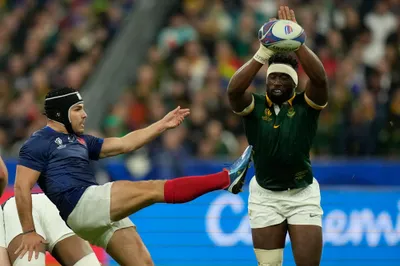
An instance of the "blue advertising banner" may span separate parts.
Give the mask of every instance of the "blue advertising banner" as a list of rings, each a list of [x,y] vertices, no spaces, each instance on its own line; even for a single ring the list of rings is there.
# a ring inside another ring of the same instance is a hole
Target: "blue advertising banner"
[[[223,191],[210,193],[188,204],[171,205],[163,204],[155,205],[141,211],[131,217],[150,252],[157,266],[252,266],[257,265],[252,247],[252,242],[247,213],[247,201],[248,193],[244,192],[238,195],[233,195]],[[371,265],[390,266],[400,265],[400,191],[338,190],[322,190],[324,246],[321,266],[349,266],[360,265],[367,266]],[[291,252],[290,242],[288,238],[284,256],[284,266],[295,265]]]
[[[354,161],[348,160],[339,161],[335,160],[329,161],[319,161],[317,160],[313,162],[313,171],[314,175],[318,180],[321,185],[353,185],[376,186],[400,186],[400,178],[397,177],[400,170],[400,162],[393,161],[365,160]],[[207,174],[221,171],[225,167],[231,163],[229,162],[196,160],[192,159],[188,159],[179,163],[180,169],[175,169],[159,168],[150,163],[148,171],[141,176],[137,176],[129,171],[127,165],[129,163],[119,160],[109,160],[103,165],[113,180],[128,179],[159,179],[172,178],[181,176]],[[252,166],[249,170],[248,177],[254,175],[254,169]],[[171,176],[166,176],[161,173],[165,171]],[[250,179],[249,177],[247,183]]]
[[[343,161],[317,161],[313,161],[313,169],[314,175],[318,180],[321,185],[340,185],[385,186],[396,186],[400,187],[400,179],[397,174],[400,173],[400,162],[381,161],[377,160]],[[141,169],[141,174],[137,175],[131,171],[128,166],[129,162],[117,158],[101,160],[95,165],[105,170],[111,180],[134,180],[157,179],[173,178],[181,176],[208,174],[221,171],[229,162],[188,159],[179,163],[180,169],[169,169],[165,166],[161,167],[152,164],[151,161],[141,160],[139,165],[146,170]],[[9,184],[14,184],[15,171],[17,160],[13,159],[6,159],[5,162],[9,172]],[[250,179],[254,174],[254,168],[250,167],[248,174],[247,183]],[[165,172],[171,173],[165,177]]]

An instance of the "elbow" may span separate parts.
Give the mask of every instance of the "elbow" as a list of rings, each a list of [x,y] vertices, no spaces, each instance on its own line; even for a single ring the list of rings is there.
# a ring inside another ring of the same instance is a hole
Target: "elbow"
[[[23,190],[20,183],[16,181],[15,180],[14,187],[14,193],[16,194],[22,191]]]
[[[236,82],[231,79],[229,82],[228,86],[227,87],[227,94],[229,97],[233,95],[233,97],[238,90],[238,86],[235,84],[238,82]]]
[[[28,191],[30,192],[33,186],[29,186],[31,185],[25,182],[18,181],[18,179],[16,179],[14,185],[14,193],[15,195],[24,193],[24,192]]]
[[[325,72],[321,80],[321,84],[323,88],[328,88],[328,82],[329,84],[328,78],[326,73]]]
[[[226,93],[228,96],[229,97],[231,97],[232,93],[233,95],[234,90],[231,85],[229,82]]]
[[[227,94],[228,98],[231,99],[237,98],[240,93],[238,93],[238,89],[230,84],[228,85]]]

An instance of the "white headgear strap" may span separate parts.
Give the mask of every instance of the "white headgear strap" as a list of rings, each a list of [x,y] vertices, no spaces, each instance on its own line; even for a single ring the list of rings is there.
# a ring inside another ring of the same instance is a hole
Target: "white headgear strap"
[[[268,66],[267,74],[267,78],[271,73],[284,73],[290,76],[294,82],[295,83],[295,87],[297,87],[298,83],[298,77],[297,73],[293,68],[293,67],[287,64],[275,63],[277,64],[272,64]]]

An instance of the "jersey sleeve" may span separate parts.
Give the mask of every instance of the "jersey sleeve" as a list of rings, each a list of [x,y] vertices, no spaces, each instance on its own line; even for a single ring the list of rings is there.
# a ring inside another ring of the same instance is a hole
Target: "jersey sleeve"
[[[307,104],[312,108],[319,111],[325,108],[328,104],[329,103],[325,103],[325,105],[319,105],[315,103],[310,99],[308,97],[304,91],[303,95],[304,93],[304,99]]]
[[[257,127],[258,122],[260,118],[264,113],[266,106],[266,99],[264,95],[254,93],[252,94],[253,98],[253,107],[251,112],[247,115],[242,117],[243,120],[249,129],[250,128]]]
[[[45,169],[48,155],[48,145],[42,141],[38,140],[30,139],[24,144],[20,150],[19,155],[18,164],[37,171],[41,172]]]
[[[320,114],[324,107],[320,106],[322,108],[318,108],[318,106],[319,105],[313,105],[314,103],[310,100],[308,98],[305,93],[306,92],[302,92],[298,94],[297,93],[296,98],[297,102],[301,104],[304,108],[306,110],[307,116],[306,116],[309,122],[314,123],[312,124],[317,123],[317,122],[319,118]]]
[[[103,138],[99,138],[89,135],[85,135],[81,136],[83,137],[86,143],[88,149],[89,155],[89,159],[92,160],[98,160],[99,158],[102,147],[104,140]]]
[[[254,109],[255,105],[254,95],[252,95],[252,100],[250,104],[245,108],[241,111],[240,112],[232,111],[236,114],[242,116],[246,116],[250,114]]]

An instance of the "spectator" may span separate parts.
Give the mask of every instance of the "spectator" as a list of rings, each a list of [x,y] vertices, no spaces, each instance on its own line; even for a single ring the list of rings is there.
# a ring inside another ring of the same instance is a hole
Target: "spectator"
[[[118,1],[112,5],[100,7],[100,1],[45,1],[5,1],[5,4],[0,5],[0,21],[2,25],[0,31],[0,150],[13,153],[18,150],[18,143],[24,139],[35,130],[45,125],[45,119],[39,114],[43,111],[39,109],[46,94],[51,87],[58,86],[69,86],[80,89],[92,71],[93,67],[100,58],[104,47],[118,31],[124,15],[132,8],[133,0]],[[92,2],[96,2],[94,6]]]
[[[135,84],[129,91],[138,98],[132,106],[132,117],[141,117],[147,124],[159,117],[165,111],[176,105],[191,108],[192,112],[186,125],[186,141],[159,141],[158,145],[164,146],[165,155],[171,153],[171,143],[177,146],[173,150],[184,148],[186,153],[203,158],[213,158],[217,156],[234,156],[246,142],[241,121],[228,107],[225,91],[231,76],[239,67],[251,57],[258,48],[257,31],[262,24],[276,14],[277,1],[239,0],[235,1],[182,1],[182,11],[171,17],[170,24],[161,31],[157,44],[149,49],[148,61],[142,66],[153,78],[150,86],[142,86],[141,70]],[[328,107],[321,113],[319,130],[316,138],[313,152],[314,156],[370,156],[389,153],[393,156],[400,153],[400,149],[395,147],[398,122],[396,116],[400,83],[399,65],[400,29],[400,21],[393,14],[398,8],[395,1],[332,1],[331,5],[325,5],[319,0],[295,0],[287,3],[296,10],[300,10],[296,14],[299,22],[307,32],[307,44],[316,50],[326,69],[330,83],[330,101]],[[260,92],[265,91],[265,67],[258,74],[250,90]],[[300,83],[304,87],[307,79],[300,67]],[[147,101],[140,100],[141,95],[145,94]]]
[[[149,150],[149,156],[157,164],[164,163],[169,170],[164,177],[177,174],[180,170],[174,163],[178,153],[212,159],[217,156],[237,156],[240,148],[246,145],[241,119],[229,109],[225,92],[231,75],[254,54],[258,47],[257,32],[261,25],[276,14],[277,0],[181,1],[181,10],[170,17],[168,25],[162,29],[153,46],[149,48],[147,59],[137,73],[133,73],[132,86],[128,87],[117,103],[110,107],[101,127],[105,136],[121,135],[130,130],[141,128],[162,117],[165,112],[177,105],[191,108],[192,114],[180,132],[160,138]],[[330,101],[328,107],[321,113],[319,130],[315,141],[313,156],[373,156],[377,155],[400,156],[399,137],[400,40],[399,1],[384,0],[376,1],[353,1],[333,0],[326,2],[315,0],[287,0],[288,4],[296,10],[297,19],[307,32],[307,44],[318,53],[327,71],[330,84]],[[104,48],[117,33],[124,17],[134,6],[134,0],[121,0],[111,4],[106,1],[20,1],[8,1],[0,7],[1,16],[0,43],[0,150],[14,151],[21,140],[44,123],[38,104],[50,87],[65,85],[81,88],[102,56]],[[249,90],[257,92],[265,92],[265,73],[267,67],[263,67],[256,77]],[[304,87],[307,79],[300,66],[300,88]]]

